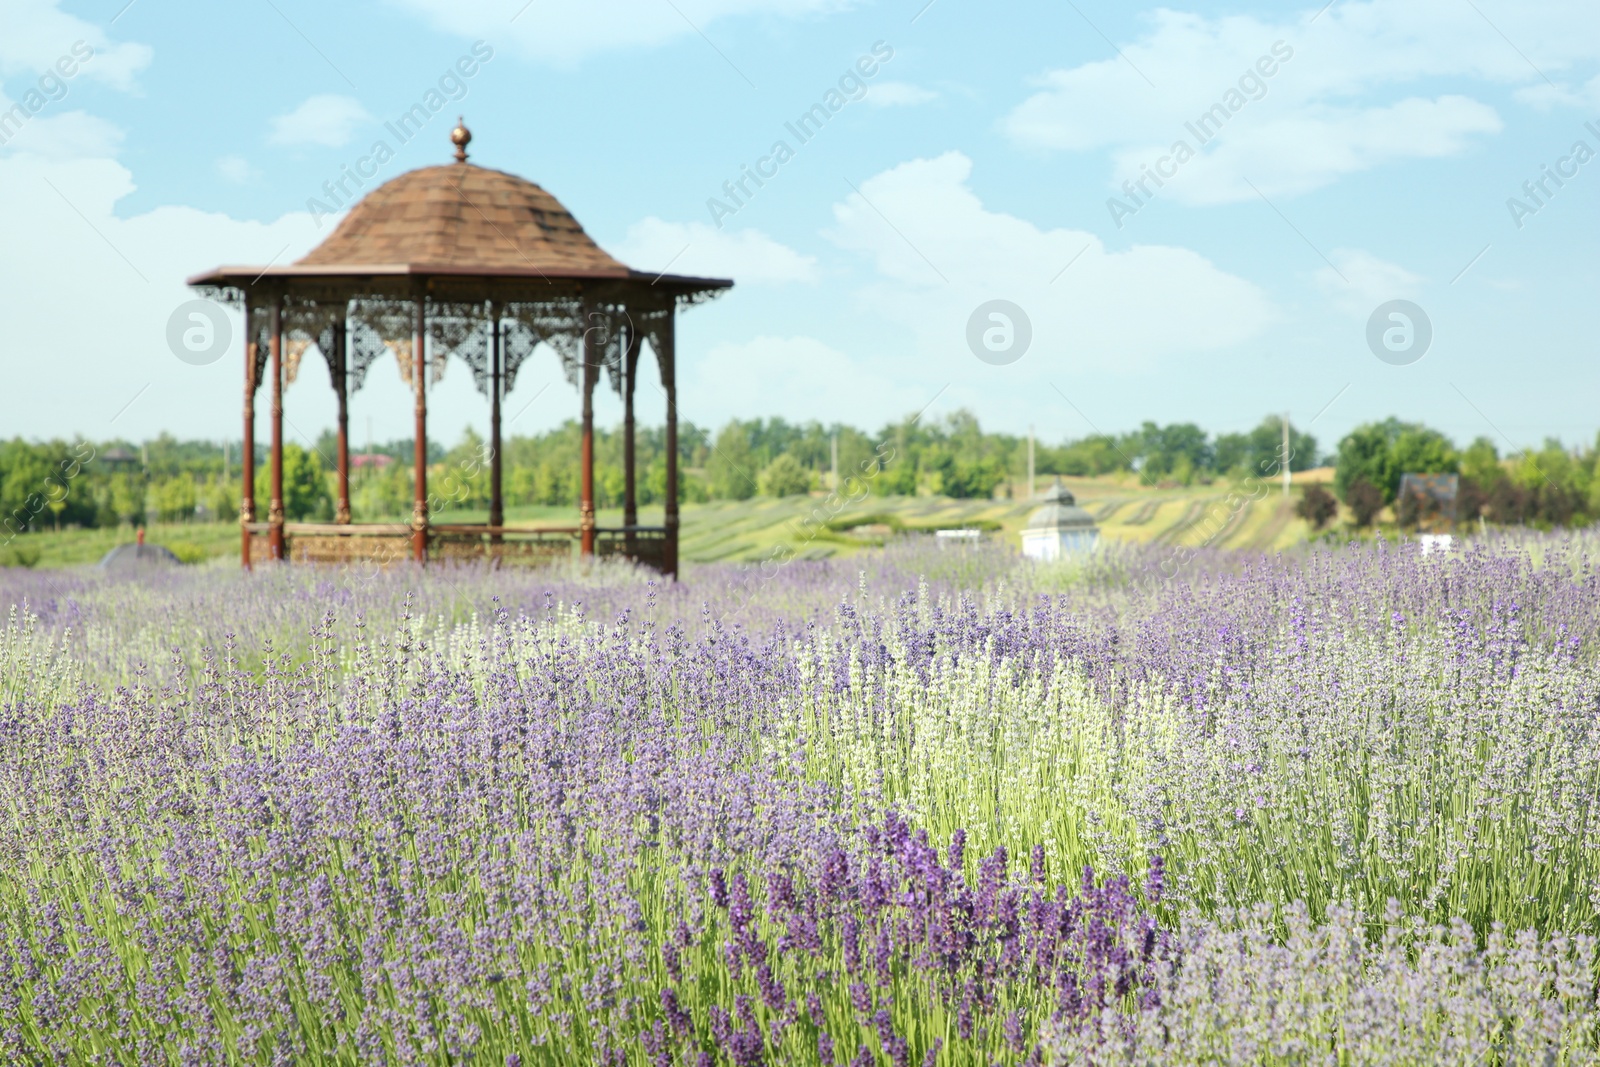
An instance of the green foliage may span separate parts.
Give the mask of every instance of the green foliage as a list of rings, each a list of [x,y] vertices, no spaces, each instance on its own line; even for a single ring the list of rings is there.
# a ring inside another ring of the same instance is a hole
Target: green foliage
[[[1192,484],[1198,472],[1213,470],[1214,451],[1204,431],[1193,423],[1175,424],[1163,427],[1148,421],[1143,424],[1135,441],[1141,481],[1152,485],[1167,481]]]
[[[169,522],[182,521],[193,518],[198,499],[197,489],[192,475],[185,473],[164,479],[152,487],[149,495],[153,503],[153,509],[159,521]]]
[[[706,463],[706,474],[711,486],[712,495],[721,499],[744,500],[754,496],[757,490],[755,456],[750,441],[750,436],[744,425],[734,420],[719,431]]]
[[[1527,524],[1542,528],[1585,525],[1600,513],[1600,479],[1595,478],[1600,448],[1568,449],[1555,439],[1547,440],[1539,450],[1526,450],[1502,460],[1492,439],[1480,436],[1459,453],[1447,436],[1424,426],[1392,418],[1358,427],[1339,443],[1335,486],[1347,504],[1360,513],[1350,493],[1359,485],[1373,486],[1382,502],[1394,502],[1403,473],[1460,473],[1456,507],[1457,522],[1481,518],[1501,524]],[[1413,524],[1417,517],[1404,505],[1397,516],[1402,525]],[[1381,505],[1369,509],[1374,515]]]
[[[868,492],[882,497],[933,495],[979,500],[1012,493],[1026,476],[1028,440],[1022,436],[984,431],[972,411],[960,410],[941,417],[908,417],[869,433],[846,425],[766,419],[732,420],[714,435],[683,421],[677,439],[679,501],[747,500],[758,492],[792,494],[828,486],[836,442],[839,478],[847,493]],[[179,440],[164,435],[142,445],[126,442],[0,441],[0,535],[62,528],[237,519],[241,486],[238,445]],[[1364,480],[1380,494],[1375,512],[1395,497],[1401,473],[1462,472],[1458,517],[1550,527],[1583,523],[1600,514],[1597,449],[1570,450],[1555,442],[1502,459],[1491,440],[1480,438],[1461,453],[1439,432],[1394,418],[1356,428],[1339,443],[1334,490],[1347,502],[1350,485]],[[1138,430],[1117,435],[1097,433],[1055,444],[1035,442],[1036,475],[1123,476],[1154,485],[1206,485],[1221,477],[1278,475],[1283,423],[1273,414],[1248,431],[1209,435],[1196,424],[1144,422]],[[505,507],[578,507],[581,427],[574,419],[541,433],[507,438],[501,447]],[[435,514],[487,511],[491,455],[484,440],[469,426],[450,448],[436,439],[428,442],[430,507]],[[411,514],[414,490],[412,441],[400,439],[352,449],[392,461],[351,468],[352,515],[358,521],[404,521]],[[314,450],[285,446],[286,516],[292,520],[332,518],[336,439],[325,431]],[[640,507],[660,506],[666,491],[665,427],[639,426],[635,448],[636,498]],[[608,510],[622,505],[625,453],[620,427],[593,429],[596,506]],[[1303,471],[1319,462],[1316,439],[1290,425],[1290,469]],[[266,518],[267,454],[256,448],[255,514]]]
[[[783,453],[766,466],[759,478],[762,495],[773,497],[782,497],[809,493],[813,485],[813,476],[801,466],[799,461],[790,453]]]
[[[9,567],[32,568],[37,565],[41,557],[40,548],[14,540],[11,544],[0,545],[0,567]]]
[[[332,518],[333,504],[324,469],[317,452],[309,451],[294,443],[288,443],[283,446],[283,503],[285,518],[289,521],[326,521]],[[260,464],[256,476],[256,493],[261,500],[270,500],[270,465]]]
[[[1399,477],[1405,473],[1453,473],[1458,470],[1459,458],[1450,439],[1438,431],[1419,426],[1406,426],[1396,437],[1393,447],[1396,472],[1393,485],[1383,485],[1388,500],[1393,500],[1399,489]]]
[[[59,440],[30,444],[17,438],[7,442],[0,442],[0,537],[8,537],[24,530],[37,530],[66,522],[90,525],[98,519],[99,506],[84,477],[96,450],[85,441],[70,445]]]
[[[1349,488],[1360,480],[1379,490],[1384,504],[1393,501],[1397,495],[1401,476],[1405,473],[1453,473],[1458,470],[1459,460],[1453,445],[1444,434],[1418,424],[1406,423],[1392,417],[1382,422],[1365,424],[1356,428],[1340,442],[1336,459],[1335,489],[1350,505]]]
[[[1215,466],[1217,470],[1269,478],[1280,474],[1283,437],[1281,416],[1267,416],[1257,427],[1247,433],[1222,434],[1217,436],[1215,444]],[[1290,471],[1310,470],[1318,461],[1316,439],[1311,435],[1295,429],[1291,421],[1289,429]]]
[[[109,481],[109,500],[110,510],[118,521],[127,524],[141,524],[145,518],[145,488],[142,478],[137,474],[119,471],[111,475]]]
[[[201,562],[209,558],[210,554],[203,546],[191,541],[167,541],[163,545],[176,556],[181,563],[192,564]]]
[[[1460,455],[1459,473],[1486,491],[1507,476],[1495,445],[1488,437],[1480,436]]]
[[[1096,434],[1068,443],[1056,449],[1037,449],[1035,470],[1039,473],[1084,477],[1104,475],[1129,468],[1130,460],[1120,449],[1116,438],[1103,434]]]

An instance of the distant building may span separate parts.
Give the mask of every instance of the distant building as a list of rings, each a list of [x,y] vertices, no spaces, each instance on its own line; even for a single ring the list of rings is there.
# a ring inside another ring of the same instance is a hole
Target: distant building
[[[380,453],[363,453],[350,456],[351,468],[358,469],[369,468],[379,470],[385,469],[395,462],[392,456]]]
[[[1021,533],[1022,552],[1026,557],[1043,560],[1054,560],[1091,549],[1098,538],[1098,529],[1092,516],[1077,505],[1072,493],[1058,482],[1036,499],[1041,505],[1030,514]]]
[[[1455,474],[1432,474],[1406,473],[1402,476],[1395,504],[1396,519],[1401,527],[1414,527],[1421,534],[1450,534],[1455,526],[1460,478]]]

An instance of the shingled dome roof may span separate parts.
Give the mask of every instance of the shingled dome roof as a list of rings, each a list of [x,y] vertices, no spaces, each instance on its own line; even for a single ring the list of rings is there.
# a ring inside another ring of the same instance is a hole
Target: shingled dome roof
[[[424,278],[431,294],[441,299],[476,299],[487,291],[473,290],[478,280],[496,279],[496,300],[557,299],[595,283],[604,283],[614,295],[630,287],[634,301],[672,299],[692,302],[732,287],[732,281],[634,270],[601,249],[566,208],[544,188],[516,175],[467,163],[466,146],[473,136],[460,124],[450,134],[456,149],[456,163],[410,170],[386,182],[358,200],[323,243],[292,265],[222,266],[187,279],[189,285],[204,289],[231,289],[247,293],[261,288],[324,302],[347,296],[404,291],[403,277]]]
[[[511,174],[466,163],[417,168],[388,181],[357,203],[324,242],[295,264],[301,267],[407,266],[414,272],[536,271],[553,275],[628,276],[630,269],[600,248],[556,198],[531,181]]]
[[[1077,506],[1074,495],[1064,486],[1058,482],[1045,492],[1034,499],[1042,505],[1030,514],[1024,526],[1024,530],[1050,530],[1093,529],[1096,525],[1094,518],[1085,510]]]

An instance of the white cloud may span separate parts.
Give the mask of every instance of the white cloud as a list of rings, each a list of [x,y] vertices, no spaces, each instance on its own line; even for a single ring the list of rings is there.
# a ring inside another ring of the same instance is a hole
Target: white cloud
[[[1294,17],[1266,20],[1250,16],[1209,17],[1163,9],[1150,16],[1148,31],[1107,59],[1049,72],[1033,94],[1007,115],[1002,128],[1021,145],[1064,151],[1110,150],[1116,162],[1113,186],[1165,154],[1181,139],[1197,149],[1202,142],[1189,127],[1217,103],[1230,104],[1222,130],[1178,174],[1163,195],[1210,204],[1253,196],[1245,177],[1267,193],[1297,194],[1394,160],[1459,155],[1502,126],[1493,108],[1458,91],[1427,98],[1395,91],[1401,86],[1450,80],[1453,88],[1510,86],[1521,99],[1578,104],[1593,95],[1582,83],[1600,60],[1600,8],[1570,0],[1533,0],[1516,11],[1521,55],[1470,5],[1448,0],[1404,2],[1337,3],[1312,22],[1320,3],[1304,8]],[[1551,91],[1543,76],[1564,87]]]
[[[703,223],[671,223],[652,216],[632,225],[613,253],[632,267],[642,270],[731,278],[740,284],[775,284],[816,281],[817,259],[799,253],[756,230],[720,230]]]
[[[216,167],[219,174],[227,180],[236,184],[243,184],[248,182],[256,176],[258,172],[256,168],[240,155],[230,154],[217,159]]]
[[[363,105],[352,97],[336,94],[319,94],[310,97],[293,111],[272,119],[269,143],[280,145],[315,145],[337,148],[348,144],[357,125],[372,118]]]
[[[1201,153],[1180,167],[1160,162],[1169,156],[1170,146],[1153,144],[1114,151],[1113,182],[1137,181],[1148,168],[1177,169],[1177,175],[1157,195],[1192,204],[1215,204],[1248,201],[1258,196],[1298,195],[1330,184],[1342,176],[1367,170],[1396,159],[1452,157],[1469,149],[1473,135],[1498,133],[1503,125],[1492,108],[1461,96],[1443,96],[1436,100],[1406,99],[1388,106],[1354,108],[1311,105],[1292,115],[1274,115],[1236,129],[1228,129]]]
[[[659,45],[713,31],[714,24],[736,16],[798,17],[849,7],[853,0],[676,0],[675,4],[652,0],[591,0],[583,4],[534,2],[518,13],[514,5],[508,26],[508,5],[501,0],[394,0],[398,4],[419,14],[438,29],[465,37],[483,37],[496,44],[509,38],[523,55],[565,67],[596,53]],[[759,72],[730,54],[727,58],[759,85]],[[724,62],[707,49],[708,62]],[[740,77],[730,70],[729,77]]]
[[[10,77],[21,74],[42,74],[55,68],[58,74],[74,68],[73,77],[90,77],[120,89],[131,89],[135,75],[151,62],[152,50],[145,44],[111,43],[101,26],[59,10],[59,0],[0,0],[0,67],[0,76]],[[69,62],[67,68],[56,68],[65,57]]]
[[[904,82],[890,81],[871,84],[866,99],[868,103],[878,107],[909,106],[929,102],[938,99],[939,93]]]
[[[1413,299],[1417,297],[1424,279],[1400,266],[1381,259],[1363,250],[1347,249],[1334,249],[1330,254],[1333,265],[1319,269],[1315,275],[1316,284],[1345,313],[1364,319],[1379,305],[1394,299]]]
[[[910,161],[862,182],[861,194],[836,205],[832,241],[870,261],[879,278],[862,289],[859,297],[875,315],[899,324],[917,338],[919,365],[945,358],[966,369],[975,365],[965,339],[968,318],[983,301],[1005,298],[1021,306],[1032,321],[1033,345],[1016,368],[1022,374],[1091,367],[1130,371],[1167,358],[1192,355],[1238,344],[1260,333],[1276,316],[1266,296],[1252,283],[1223,271],[1195,252],[1169,246],[1137,246],[1125,252],[1110,252],[1093,234],[1065,229],[1042,230],[1029,221],[987,210],[966,182],[973,166],[966,156],[953,151],[937,158]]]
[[[1553,86],[1542,81],[1517,90],[1512,96],[1520,102],[1544,110],[1557,106],[1592,109],[1600,106],[1600,74],[1577,87]]]
[[[35,354],[9,368],[7,388],[0,391],[0,423],[30,434],[140,437],[168,427],[196,435],[237,434],[241,356],[240,325],[234,316],[233,344],[215,364],[194,367],[175,358],[166,341],[168,318],[180,304],[196,297],[184,284],[185,277],[220,264],[293,262],[321,236],[309,217],[297,211],[265,225],[184,207],[163,207],[121,218],[115,205],[135,190],[131,172],[113,159],[52,160],[21,153],[0,158],[0,185],[28,209],[11,213],[6,230],[6,255],[0,258],[0,290],[8,294],[4,339],[11,351]],[[310,422],[305,401],[297,401],[296,420]],[[137,396],[124,415],[117,413]]]
[[[19,126],[11,122],[0,125],[0,151],[30,154],[52,160],[109,157],[115,155],[123,139],[123,132],[112,123],[77,109],[59,113],[42,110],[37,116],[27,118]],[[0,93],[0,116],[10,111],[13,103]]]

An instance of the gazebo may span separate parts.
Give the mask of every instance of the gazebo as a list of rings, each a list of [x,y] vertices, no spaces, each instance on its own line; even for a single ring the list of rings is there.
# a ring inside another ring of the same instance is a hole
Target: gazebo
[[[1024,556],[1045,561],[1052,561],[1092,548],[1098,536],[1098,529],[1092,516],[1076,504],[1075,496],[1060,482],[1058,478],[1049,490],[1034,499],[1041,505],[1030,513],[1021,532],[1021,543]]]
[[[421,563],[441,559],[538,560],[571,555],[629,557],[676,576],[679,521],[675,323],[676,310],[718,296],[732,281],[634,271],[602,250],[552,195],[523,178],[466,162],[471,133],[461,124],[451,132],[456,162],[409,171],[380,186],[355,205],[326,240],[292,266],[219,267],[187,280],[199,293],[240,310],[245,320],[241,563],[259,559],[331,562],[409,558]],[[554,350],[583,399],[579,523],[572,527],[509,526],[504,523],[500,406],[522,364],[541,342]],[[392,352],[415,399],[414,501],[409,523],[351,523],[347,402],[377,358]],[[468,365],[490,408],[488,523],[436,525],[427,484],[427,394],[453,354]],[[337,402],[337,504],[333,523],[286,522],[283,504],[283,390],[311,346],[325,356]],[[637,524],[634,397],[641,345],[646,339],[657,358],[665,399],[665,515],[661,527]],[[596,527],[593,463],[593,394],[602,371],[623,399],[624,490],[622,526]],[[255,400],[265,372],[270,385],[269,503],[265,523],[257,520],[253,495]]]

